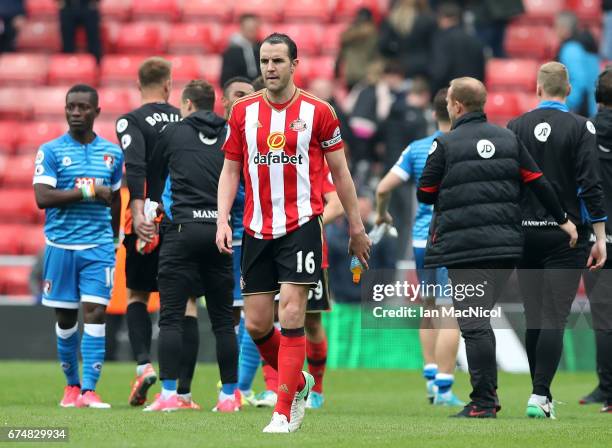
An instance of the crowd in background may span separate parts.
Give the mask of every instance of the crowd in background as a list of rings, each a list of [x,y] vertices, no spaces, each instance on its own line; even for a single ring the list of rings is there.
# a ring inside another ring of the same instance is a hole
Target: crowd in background
[[[313,79],[306,87],[314,94],[330,102],[338,112],[350,165],[360,198],[363,219],[371,225],[373,191],[380,177],[391,168],[407,145],[432,133],[435,127],[431,112],[431,97],[454,78],[467,75],[484,81],[487,58],[505,57],[504,42],[506,25],[524,12],[523,0],[392,0],[386,17],[376,17],[375,12],[365,8],[360,9],[341,35],[334,80]],[[572,91],[567,105],[574,111],[590,117],[595,114],[594,86],[602,60],[612,60],[612,0],[603,0],[602,38],[599,45],[587,28],[583,28],[573,12],[563,12],[555,19],[555,29],[559,42],[557,59],[569,68]],[[235,75],[254,79],[259,76],[259,43],[261,39],[261,21],[255,13],[239,17],[240,31],[232,36],[223,55],[219,86]],[[82,26],[86,31],[88,50],[100,61],[103,56],[101,48],[99,0],[58,0],[63,53],[75,52],[75,30]],[[405,258],[410,242],[409,223],[415,198],[410,186],[404,186],[394,195],[390,209],[399,233],[398,242],[383,242],[373,250],[374,268],[395,268],[397,260]],[[16,34],[24,32],[25,12],[24,0],[1,0],[0,5],[0,52],[14,51]],[[331,277],[348,276],[348,257],[345,253],[344,223],[340,221],[329,226],[330,241]],[[335,296],[358,301],[358,291],[347,278],[346,285],[339,281],[334,284],[343,291]]]

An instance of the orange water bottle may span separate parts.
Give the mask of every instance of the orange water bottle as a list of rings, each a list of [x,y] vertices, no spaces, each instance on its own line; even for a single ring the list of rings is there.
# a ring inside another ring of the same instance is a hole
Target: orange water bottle
[[[350,269],[353,275],[353,281],[354,283],[358,283],[360,282],[361,274],[363,271],[363,267],[361,263],[357,257],[353,256],[351,260]]]

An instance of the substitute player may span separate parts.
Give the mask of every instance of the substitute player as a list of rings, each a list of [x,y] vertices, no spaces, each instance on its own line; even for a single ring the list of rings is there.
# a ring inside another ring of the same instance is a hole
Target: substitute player
[[[537,79],[537,95],[540,102],[537,108],[510,122],[508,126],[521,140],[546,177],[551,181],[567,212],[570,220],[577,225],[579,238],[575,247],[568,247],[566,234],[557,226],[552,217],[531,192],[527,192],[521,204],[525,242],[522,257],[518,265],[518,277],[524,302],[527,328],[525,341],[532,382],[532,392],[527,405],[526,416],[537,418],[555,418],[551,389],[551,385],[562,355],[564,330],[579,284],[584,266],[600,269],[606,260],[605,225],[606,213],[598,166],[596,132],[594,124],[585,118],[570,112],[565,101],[571,89],[566,66],[557,62],[549,62],[540,67]],[[596,236],[596,243],[589,248],[590,223]]]
[[[260,62],[266,89],[235,102],[229,120],[229,137],[224,147],[225,161],[219,184],[217,243],[220,252],[231,254],[232,232],[229,222],[230,209],[239,186],[241,167],[245,178],[245,212],[243,221],[245,228],[242,250],[242,292],[245,299],[246,325],[262,356],[278,373],[278,398],[270,424],[264,428],[264,432],[286,433],[298,430],[304,417],[306,402],[314,381],[310,374],[301,370],[305,357],[304,321],[308,292],[319,280],[322,258],[322,244],[320,216],[324,210],[321,191],[324,158],[328,164],[340,198],[348,216],[351,236],[348,249],[359,258],[366,269],[370,244],[359,215],[355,189],[346,162],[337,118],[332,108],[326,103],[297,88],[292,78],[299,64],[295,42],[287,35],[275,33],[265,38],[260,51]],[[273,327],[274,294],[280,291],[279,315],[281,327],[280,332]]]
[[[150,362],[150,351],[152,335],[152,324],[147,308],[150,293],[158,290],[157,279],[159,248],[159,239],[154,240],[156,229],[155,224],[146,222],[144,214],[144,205],[147,188],[147,166],[161,130],[167,124],[180,121],[180,110],[168,103],[172,87],[170,62],[162,58],[154,57],[144,61],[138,69],[138,84],[141,95],[141,107],[120,117],[116,123],[117,137],[125,154],[127,183],[130,195],[130,206],[127,212],[124,244],[126,249],[127,316],[128,334],[134,357],[137,363],[136,374],[129,398],[129,403],[134,406],[139,406],[145,403],[148,389],[157,381],[157,375]],[[191,315],[191,319],[185,319],[184,337],[189,341],[199,337],[196,320]],[[197,350],[198,343],[186,343],[185,347],[193,347],[192,352]],[[180,392],[184,394],[190,392],[186,388]],[[196,356],[185,355],[191,360]],[[194,306],[191,313],[195,314]],[[154,198],[158,203],[160,198]]]
[[[455,318],[422,318],[419,333],[424,361],[423,374],[426,380],[427,393],[429,401],[437,405],[464,406],[465,404],[455,396],[452,390],[460,334]],[[436,138],[450,131],[451,126],[448,114],[446,98],[447,89],[441,89],[433,99],[433,116],[439,128],[433,135],[409,144],[395,165],[378,184],[376,197],[377,213],[376,224],[392,223],[392,218],[388,212],[388,204],[393,190],[411,178],[418,183],[433,142]],[[419,281],[425,284],[437,284],[446,285],[448,281],[448,273],[445,267],[424,270],[425,249],[434,206],[419,203],[412,231],[413,250]],[[452,297],[424,297],[426,307],[452,305]]]
[[[93,131],[94,122],[100,111],[97,91],[88,85],[75,85],[67,92],[65,111],[70,132],[41,146],[36,156],[33,182],[37,206],[46,210],[45,229],[46,244],[43,273],[44,282],[42,304],[55,308],[57,320],[56,330],[58,355],[67,381],[60,407],[110,408],[109,403],[104,403],[95,391],[105,357],[105,309],[110,299],[115,262],[115,243],[118,239],[121,202],[120,191],[123,163],[123,153],[117,146],[98,136]],[[81,342],[81,353],[83,364],[83,378],[81,383],[79,373],[78,350],[79,345],[78,322],[78,309],[81,301],[84,318],[84,330]]]

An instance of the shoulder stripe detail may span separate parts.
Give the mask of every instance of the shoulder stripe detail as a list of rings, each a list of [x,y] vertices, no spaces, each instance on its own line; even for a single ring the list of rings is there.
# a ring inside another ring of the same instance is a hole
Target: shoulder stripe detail
[[[227,120],[229,121],[229,120],[232,116],[234,109],[237,105],[241,104],[249,100],[251,100],[263,95],[263,90],[262,90],[255,92],[244,97],[237,99],[232,105],[229,112]]]
[[[319,98],[314,95],[310,94],[310,93],[303,90],[301,90],[302,94],[307,97],[327,106],[335,119],[337,119],[337,115],[335,111],[335,110],[331,104],[326,101]]]

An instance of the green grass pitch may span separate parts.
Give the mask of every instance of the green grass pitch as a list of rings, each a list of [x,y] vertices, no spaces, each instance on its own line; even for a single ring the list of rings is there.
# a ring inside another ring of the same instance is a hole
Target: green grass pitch
[[[0,367],[0,426],[19,426],[69,427],[69,443],[0,443],[0,447],[19,446],[138,447],[165,447],[184,446],[226,448],[243,447],[419,447],[483,447],[492,448],[515,447],[612,447],[612,415],[599,413],[599,406],[581,406],[577,404],[579,397],[591,389],[595,380],[594,374],[559,374],[554,383],[555,398],[565,403],[557,406],[558,421],[529,420],[523,416],[530,391],[528,375],[500,374],[499,393],[503,409],[496,420],[456,420],[447,418],[454,410],[430,406],[424,398],[424,383],[419,372],[376,370],[339,370],[327,372],[325,388],[326,403],[322,410],[308,410],[301,431],[287,435],[268,435],[260,432],[269,421],[271,410],[248,408],[234,415],[216,414],[208,410],[214,406],[218,373],[214,365],[198,365],[193,386],[194,399],[205,408],[200,412],[184,411],[167,414],[147,414],[126,404],[134,367],[128,364],[106,363],[98,389],[103,399],[114,405],[111,410],[62,409],[57,405],[62,395],[63,379],[58,362],[1,362]],[[466,399],[469,389],[468,376],[459,372],[455,390],[462,399]],[[258,377],[256,391],[261,390],[262,383]],[[160,390],[157,384],[152,391]]]

